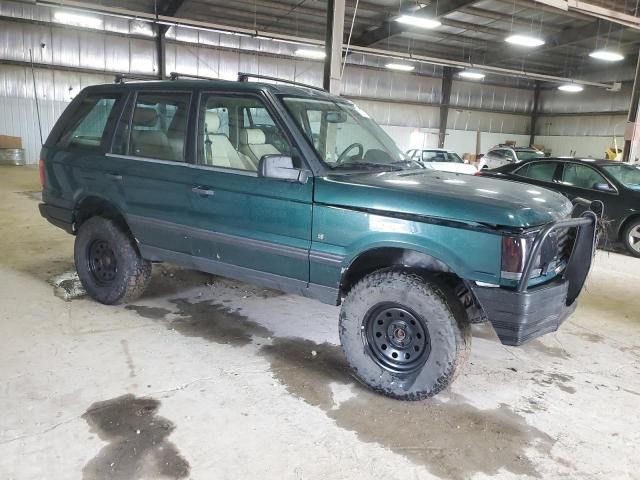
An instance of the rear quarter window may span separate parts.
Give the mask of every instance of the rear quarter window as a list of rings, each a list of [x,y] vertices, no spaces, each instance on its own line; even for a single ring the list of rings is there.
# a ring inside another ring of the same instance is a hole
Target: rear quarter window
[[[105,150],[106,141],[110,131],[111,130],[106,127],[114,121],[115,106],[120,97],[117,93],[113,95],[88,95],[83,98],[74,112],[71,117],[67,120],[57,145],[66,148],[79,148],[93,150]]]

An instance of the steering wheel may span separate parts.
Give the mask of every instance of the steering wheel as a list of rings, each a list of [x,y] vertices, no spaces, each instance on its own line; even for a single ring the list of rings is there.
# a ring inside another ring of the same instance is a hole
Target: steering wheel
[[[364,153],[364,148],[362,144],[357,142],[355,142],[348,146],[338,157],[335,165],[339,165],[343,163],[347,157],[347,153],[354,148],[358,147],[358,157],[362,157]]]

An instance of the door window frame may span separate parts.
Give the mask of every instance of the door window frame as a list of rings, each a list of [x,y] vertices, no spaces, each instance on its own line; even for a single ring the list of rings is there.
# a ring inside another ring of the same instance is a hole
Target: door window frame
[[[236,169],[228,167],[212,166],[199,164],[199,153],[198,138],[200,123],[200,109],[204,96],[213,96],[233,98],[234,97],[244,98],[251,97],[260,100],[273,120],[275,125],[280,131],[289,144],[291,151],[291,156],[297,156],[301,164],[300,168],[312,171],[307,160],[279,114],[272,104],[271,100],[261,91],[252,92],[233,90],[212,90],[204,88],[198,91],[195,100],[192,146],[193,144],[193,166],[197,168],[254,177],[258,177],[258,172],[249,170]]]
[[[168,90],[166,89],[146,89],[143,87],[131,91],[127,97],[127,101],[123,104],[116,127],[113,131],[109,149],[108,152],[113,156],[128,158],[137,160],[176,165],[189,165],[193,163],[193,153],[190,148],[192,132],[192,116],[194,96],[194,92],[187,89]],[[187,103],[186,122],[183,151],[184,157],[183,161],[170,160],[132,155],[130,151],[131,143],[133,115],[136,109],[139,94],[163,95],[182,94],[190,95]],[[125,115],[129,115],[125,122],[128,127],[126,153],[118,154],[113,153],[115,142],[117,135],[117,129],[121,127],[125,121]],[[127,111],[128,106],[132,107]]]
[[[567,161],[558,162],[561,164],[562,168],[558,177],[558,183],[566,187],[579,189],[588,191],[593,192],[603,193],[613,195],[618,195],[619,191],[617,187],[601,172],[595,168],[590,165],[586,165],[583,163]],[[604,179],[605,181],[613,190],[609,192],[580,186],[570,185],[563,182],[564,172],[565,166],[570,165],[576,165],[588,168],[594,171]]]

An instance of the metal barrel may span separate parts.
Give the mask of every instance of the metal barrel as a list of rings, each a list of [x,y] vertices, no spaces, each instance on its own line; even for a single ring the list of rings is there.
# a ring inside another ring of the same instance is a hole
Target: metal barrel
[[[25,153],[24,149],[0,148],[0,165],[13,165],[18,166],[25,165]]]

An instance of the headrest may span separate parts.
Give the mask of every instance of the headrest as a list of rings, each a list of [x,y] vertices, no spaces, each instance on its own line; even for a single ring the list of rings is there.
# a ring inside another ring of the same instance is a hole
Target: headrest
[[[247,145],[266,144],[266,138],[264,132],[260,129],[254,128],[252,129],[245,129],[241,130],[240,138],[240,142]]]
[[[220,126],[220,119],[218,113],[214,111],[207,111],[205,114],[205,127],[207,133],[213,133],[217,132]]]
[[[136,126],[143,126],[148,127],[155,126],[158,118],[158,114],[156,110],[152,108],[144,107],[137,107],[134,113],[133,124]]]

